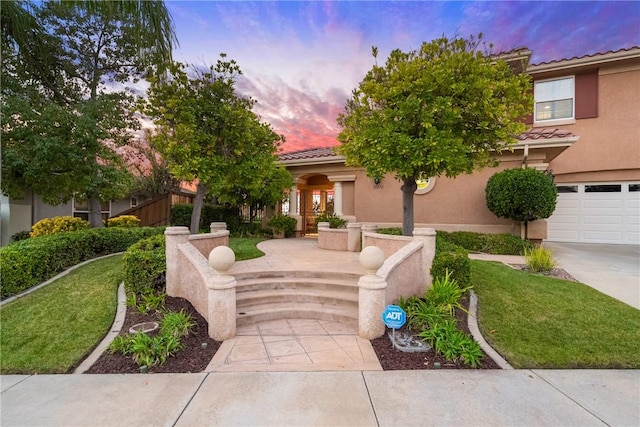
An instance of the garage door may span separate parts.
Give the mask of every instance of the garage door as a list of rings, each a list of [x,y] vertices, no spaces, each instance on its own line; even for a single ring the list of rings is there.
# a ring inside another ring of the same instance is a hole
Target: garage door
[[[556,209],[553,214],[548,220],[548,241],[620,244],[640,244],[640,182],[622,182],[614,183],[558,184],[558,197]]]

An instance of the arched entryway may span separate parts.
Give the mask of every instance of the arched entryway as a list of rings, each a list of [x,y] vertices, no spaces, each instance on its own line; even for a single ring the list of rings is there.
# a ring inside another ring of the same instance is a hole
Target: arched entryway
[[[298,213],[302,219],[302,235],[308,235],[317,233],[316,219],[319,215],[326,214],[330,215],[334,213],[334,183],[330,181],[326,175],[320,174],[316,174],[299,178],[297,188]]]

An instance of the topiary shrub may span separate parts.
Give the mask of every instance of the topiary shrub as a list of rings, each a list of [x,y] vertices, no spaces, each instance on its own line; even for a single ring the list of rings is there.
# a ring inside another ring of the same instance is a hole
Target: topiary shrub
[[[113,218],[109,218],[107,221],[107,227],[139,227],[141,221],[134,215],[123,215]]]
[[[463,248],[447,241],[440,236],[438,231],[436,238],[436,252],[430,272],[434,280],[437,278],[443,278],[450,274],[450,278],[455,280],[462,288],[470,286],[471,268],[470,261],[468,256],[468,252]]]
[[[557,190],[551,174],[529,168],[506,169],[493,175],[488,181],[485,189],[487,208],[498,217],[525,222],[547,218],[554,212],[556,206]]]
[[[461,231],[454,232],[446,233],[446,240],[449,242],[459,246],[469,251],[473,251],[477,252],[482,251],[485,245],[484,235],[475,232]],[[439,234],[442,232],[438,232]]]
[[[199,229],[209,232],[211,222],[225,222],[230,233],[236,233],[244,222],[240,216],[239,211],[236,207],[218,205],[204,204],[202,209]],[[193,209],[193,205],[175,205],[171,207],[170,222],[172,226],[190,226],[191,217]]]
[[[45,218],[33,225],[30,235],[32,237],[36,237],[54,234],[58,233],[75,231],[89,228],[89,223],[83,219],[70,216],[59,216],[61,217]]]
[[[28,239],[32,236],[30,236],[30,231],[24,230],[26,231],[21,231],[16,233],[11,236],[11,242],[15,242]]]
[[[0,280],[2,284],[0,291],[0,298],[4,299],[19,293],[52,277],[68,268],[81,262],[98,256],[125,251],[129,246],[143,238],[164,233],[164,228],[154,227],[126,228],[111,228],[89,229],[37,237],[13,243],[0,249]]]
[[[442,240],[459,246],[469,251],[473,251],[501,255],[523,255],[526,250],[534,247],[533,243],[516,236],[508,234],[487,234],[463,231],[453,232],[438,231],[437,236]]]
[[[139,241],[128,248],[123,257],[125,279],[124,280],[126,292],[141,295],[147,294],[153,291],[164,291],[162,290],[154,289],[158,279],[166,270],[165,235],[155,235]]]

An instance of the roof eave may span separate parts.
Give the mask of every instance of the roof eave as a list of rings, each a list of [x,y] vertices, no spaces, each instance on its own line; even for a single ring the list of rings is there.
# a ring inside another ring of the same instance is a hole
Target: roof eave
[[[591,66],[618,61],[640,58],[640,48],[625,50],[603,54],[601,55],[589,56],[562,61],[529,65],[526,72],[533,75],[550,71],[560,71],[578,67]]]
[[[281,160],[279,162],[285,166],[307,166],[321,164],[329,164],[344,163],[346,159],[342,156],[325,156],[323,157],[309,158],[303,159]]]

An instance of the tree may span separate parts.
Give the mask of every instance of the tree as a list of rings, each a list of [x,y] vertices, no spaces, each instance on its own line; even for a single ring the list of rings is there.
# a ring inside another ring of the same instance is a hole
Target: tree
[[[263,172],[275,164],[277,148],[283,137],[275,133],[268,124],[262,123],[252,109],[255,100],[238,96],[235,92],[235,83],[241,71],[235,60],[227,60],[224,53],[216,64],[205,71],[192,68],[190,77],[187,64],[176,63],[171,66],[168,80],[153,78],[148,93],[148,99],[144,111],[156,123],[156,134],[153,139],[154,146],[168,162],[170,170],[176,177],[188,181],[197,181],[197,188],[190,228],[192,233],[197,233],[204,197],[210,192],[216,196],[221,195],[234,185],[248,183],[265,176]]]
[[[530,168],[506,169],[491,176],[487,183],[485,191],[487,206],[490,211],[500,218],[506,218],[525,223],[525,237],[528,222],[550,217],[555,210],[557,198],[557,191],[553,176],[549,173],[543,172]]]
[[[21,2],[9,2],[9,9],[3,7],[2,66],[3,83],[2,92],[2,191],[11,197],[20,198],[26,189],[40,194],[45,201],[54,204],[65,202],[75,196],[88,199],[91,226],[102,226],[100,202],[126,195],[133,178],[119,154],[119,149],[127,144],[138,124],[134,116],[134,97],[126,91],[118,91],[109,83],[140,79],[151,65],[158,69],[169,58],[174,35],[162,2],[92,2],[45,2],[40,8],[28,3],[24,9]],[[154,39],[158,31],[165,31],[164,36]],[[162,16],[150,16],[158,12]]]
[[[528,76],[514,73],[507,63],[480,50],[484,45],[481,33],[478,37],[448,39],[444,37],[422,45],[419,50],[404,52],[397,50],[392,51],[384,66],[374,65],[353,93],[338,121],[343,129],[337,138],[342,144],[337,151],[345,156],[347,165],[365,168],[367,175],[374,179],[379,179],[391,172],[402,182],[403,202],[403,235],[411,235],[413,230],[413,196],[416,189],[416,179],[444,175],[454,177],[494,163],[491,155],[507,148],[525,128],[521,120],[532,107],[532,97],[528,92],[530,85]],[[375,46],[372,54],[378,55]]]
[[[134,142],[129,145],[127,157],[129,165],[135,170],[135,175],[132,193],[137,196],[141,196],[150,199],[166,194],[171,191],[179,190],[181,185],[180,180],[173,176],[170,171],[166,161],[149,143],[151,136],[151,132],[147,129],[144,134],[145,138]]]

